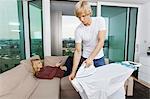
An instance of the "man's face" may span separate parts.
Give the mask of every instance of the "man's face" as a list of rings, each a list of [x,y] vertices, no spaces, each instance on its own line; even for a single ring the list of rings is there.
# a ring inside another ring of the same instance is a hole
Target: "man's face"
[[[34,60],[36,61],[32,61],[33,65],[33,69],[35,70],[35,72],[41,71],[40,70],[43,66],[42,67],[42,62],[39,60]]]
[[[88,23],[90,19],[90,15],[81,14],[78,18],[79,18],[79,19],[84,25],[88,25]]]

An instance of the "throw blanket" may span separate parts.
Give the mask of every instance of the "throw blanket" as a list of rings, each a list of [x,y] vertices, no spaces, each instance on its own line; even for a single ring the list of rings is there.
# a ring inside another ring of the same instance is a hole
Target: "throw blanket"
[[[133,72],[135,68],[132,68],[132,66],[127,65],[119,63],[112,63],[110,64],[96,68],[92,65],[88,68],[85,68],[85,64],[82,64],[77,73],[75,78],[71,81],[72,85],[73,85],[77,92],[79,92],[79,93],[82,98],[83,99],[125,99],[125,95],[124,84],[127,79]]]

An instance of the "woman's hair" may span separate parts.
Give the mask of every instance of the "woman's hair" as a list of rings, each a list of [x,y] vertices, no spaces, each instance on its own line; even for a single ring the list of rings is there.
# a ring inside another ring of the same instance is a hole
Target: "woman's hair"
[[[75,11],[74,9],[75,16],[79,17],[83,14],[88,15],[92,15],[92,10],[90,5],[87,0],[80,0],[75,6]]]
[[[30,60],[32,64],[32,68],[33,70],[32,69],[33,75],[36,75],[37,70],[36,72],[34,65],[35,67],[35,62],[40,61],[42,60],[40,59],[32,59]]]
[[[40,61],[40,59],[32,59],[30,60],[33,66],[34,61]]]

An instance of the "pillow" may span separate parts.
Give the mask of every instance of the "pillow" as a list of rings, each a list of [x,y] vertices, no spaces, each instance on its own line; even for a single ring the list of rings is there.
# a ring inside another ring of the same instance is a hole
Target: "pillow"
[[[17,98],[20,99],[29,99],[30,96],[34,91],[38,85],[39,84],[38,80],[31,75],[31,73],[29,73],[23,81],[13,90],[12,94],[13,94],[19,97]]]
[[[55,67],[56,63],[60,62],[60,60],[63,66],[68,56],[46,56],[44,59],[44,66],[50,66]]]
[[[24,65],[19,65],[15,67],[10,70],[7,71],[1,74],[0,75],[0,96],[6,95],[6,94],[10,93],[13,89],[17,87],[18,85],[19,84],[23,81],[28,74],[28,72],[25,68]]]
[[[33,71],[31,60],[34,59],[40,59],[39,55],[37,55],[30,57],[30,58],[25,60],[21,60],[20,63],[25,65],[25,67],[27,70],[27,71],[32,73]]]

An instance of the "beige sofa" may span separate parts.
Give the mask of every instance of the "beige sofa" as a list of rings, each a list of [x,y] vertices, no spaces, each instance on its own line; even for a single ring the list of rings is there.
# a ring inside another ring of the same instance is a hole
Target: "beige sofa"
[[[0,75],[0,99],[80,99],[80,98],[79,94],[75,91],[67,77],[61,78],[55,78],[51,80],[38,79],[33,76],[32,73],[32,68],[30,60],[39,58],[39,56],[34,56],[29,59],[25,60],[22,60],[19,65],[10,70],[7,71],[1,74]],[[54,64],[62,59],[65,64],[65,62],[67,58],[66,56],[48,56],[44,58],[44,65],[47,66],[51,66],[56,65]]]
[[[5,72],[1,74],[0,75],[0,99],[60,99],[60,78],[55,78],[51,80],[43,80],[35,78],[32,74],[32,70],[30,59],[31,59],[34,58],[38,58],[40,57],[36,56],[31,58],[27,60],[20,61],[22,63],[12,69]],[[59,58],[55,57],[56,62]],[[49,63],[51,62],[47,62],[45,63]],[[54,60],[53,62],[50,63],[54,63]],[[47,57],[46,59],[48,59]]]

